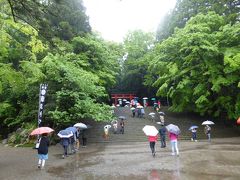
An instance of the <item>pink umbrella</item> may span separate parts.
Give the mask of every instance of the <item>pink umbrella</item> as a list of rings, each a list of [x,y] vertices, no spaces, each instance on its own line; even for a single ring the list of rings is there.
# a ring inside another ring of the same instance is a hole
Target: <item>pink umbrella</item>
[[[49,133],[53,132],[54,130],[48,127],[41,127],[34,129],[31,133],[30,135],[38,135],[42,134]]]

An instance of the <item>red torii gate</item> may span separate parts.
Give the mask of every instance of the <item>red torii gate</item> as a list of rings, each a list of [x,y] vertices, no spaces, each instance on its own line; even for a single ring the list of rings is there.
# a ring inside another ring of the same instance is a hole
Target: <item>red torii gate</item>
[[[136,95],[132,93],[126,94],[120,93],[122,94],[118,93],[120,94],[111,94],[111,99],[114,99],[114,104],[117,105],[118,99],[127,99],[132,100]]]

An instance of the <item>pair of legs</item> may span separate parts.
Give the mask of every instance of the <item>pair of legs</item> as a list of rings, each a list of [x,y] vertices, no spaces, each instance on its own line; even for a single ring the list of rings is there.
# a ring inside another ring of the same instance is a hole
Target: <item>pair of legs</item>
[[[211,141],[211,137],[210,133],[207,133],[208,141],[210,142]]]
[[[124,127],[121,127],[120,131],[122,135],[123,133],[124,135]]]
[[[45,163],[48,158],[48,154],[44,155],[46,154],[38,154],[38,159],[39,157],[38,164],[38,168],[39,168],[43,169],[45,165]]]
[[[150,142],[150,148],[153,156],[155,156],[155,142]]]
[[[192,140],[195,141],[197,140],[197,136],[196,132],[192,132]]]
[[[161,136],[161,148],[167,147],[166,146],[166,137],[165,136]]]
[[[83,147],[86,147],[87,143],[87,138],[82,137],[84,138],[82,138],[82,143]]]
[[[171,143],[172,155],[176,155],[175,154],[179,155],[178,143],[177,140],[171,140]]]
[[[64,157],[68,156],[68,152],[67,154],[68,150],[68,146],[67,145],[63,145],[64,153],[62,157],[64,158]]]

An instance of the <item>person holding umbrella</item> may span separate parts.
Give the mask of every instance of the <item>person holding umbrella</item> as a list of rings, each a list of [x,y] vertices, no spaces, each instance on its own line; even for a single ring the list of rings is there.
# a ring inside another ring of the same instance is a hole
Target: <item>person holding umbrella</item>
[[[61,139],[60,144],[63,146],[64,152],[62,156],[64,159],[67,155],[68,157],[68,150],[70,143],[70,137],[74,136],[73,135],[72,131],[68,130],[64,129],[66,130],[62,130],[57,134]]]
[[[40,142],[38,149],[38,168],[41,169],[39,168],[43,169],[45,165],[45,163],[48,158],[48,149],[50,142],[48,136],[48,134],[47,133],[43,133],[41,137],[39,142]]]
[[[166,132],[167,130],[163,123],[161,123],[161,126],[159,130],[160,137],[161,143],[161,148],[165,148],[166,146]]]
[[[179,156],[178,141],[178,135],[180,134],[180,130],[178,126],[171,124],[167,125],[166,127],[169,133],[169,138],[171,143],[172,155],[176,155]]]
[[[208,125],[214,125],[215,123],[209,120],[207,120],[203,122],[202,125],[205,125],[204,131],[208,138],[209,143],[211,140],[211,127]]]
[[[48,158],[48,148],[50,143],[49,142],[48,134],[53,132],[54,130],[52,128],[46,127],[38,127],[32,131],[30,135],[41,135],[41,136],[38,140],[38,144],[36,148],[38,151],[38,168],[41,169],[39,168],[43,169],[45,165],[45,162]]]
[[[155,136],[148,136],[148,140],[150,144],[150,148],[152,153],[152,156],[155,157],[155,153],[156,153],[155,149],[155,145],[157,141],[158,136],[157,135]]]
[[[208,125],[206,125],[204,129],[205,134],[207,135],[209,143],[211,140],[211,127]]]
[[[192,126],[188,129],[192,132],[192,136],[191,141],[193,141],[197,142],[197,130],[198,126],[194,125]]]
[[[153,157],[155,157],[155,152],[156,154],[155,147],[155,143],[156,145],[158,135],[158,131],[155,126],[147,125],[146,125],[142,128],[144,129],[142,129],[146,136],[148,136],[148,139],[151,151]]]

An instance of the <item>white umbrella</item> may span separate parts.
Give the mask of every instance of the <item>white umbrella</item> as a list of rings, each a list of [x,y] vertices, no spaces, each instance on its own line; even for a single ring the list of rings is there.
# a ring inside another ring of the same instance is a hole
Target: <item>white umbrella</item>
[[[154,116],[155,114],[156,113],[152,112],[148,114],[151,116]]]
[[[209,120],[207,120],[203,122],[202,125],[214,125],[215,123]]]
[[[181,131],[180,131],[179,127],[173,124],[170,124],[166,126],[167,130],[171,133],[178,135],[179,135]]]
[[[111,127],[111,125],[105,125],[104,128],[106,129],[110,129]]]
[[[135,110],[134,106],[133,108],[132,106],[131,110]]]
[[[151,136],[156,136],[158,133],[158,131],[155,126],[147,125],[145,125],[142,130],[144,130],[142,131],[146,134],[144,135]]]
[[[75,127],[83,129],[87,129],[88,128],[87,125],[86,125],[83,123],[77,123],[73,126]]]
[[[145,97],[143,99],[147,100],[149,98]]]

